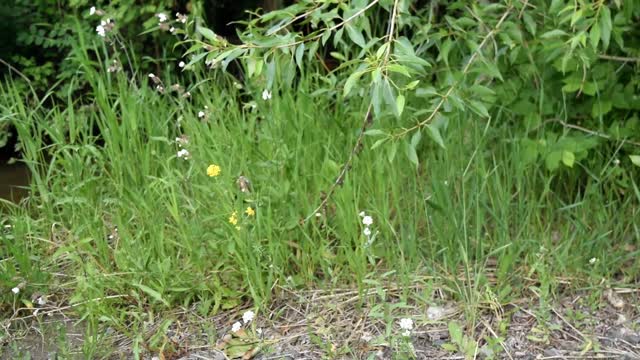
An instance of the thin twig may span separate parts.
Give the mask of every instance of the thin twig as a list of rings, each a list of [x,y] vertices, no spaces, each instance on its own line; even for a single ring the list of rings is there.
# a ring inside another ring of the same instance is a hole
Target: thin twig
[[[361,126],[361,131],[354,146],[351,151],[347,160],[343,166],[337,178],[331,186],[319,205],[304,219],[305,224],[312,217],[326,206],[329,200],[339,185],[343,183],[346,174],[350,167],[352,162],[359,150],[363,141],[365,131],[369,124],[372,110],[372,104],[369,104]]]
[[[16,68],[2,59],[0,57],[0,63],[4,64],[6,66],[11,70],[15,72],[19,75],[30,84],[31,82],[28,77],[21,72]]]
[[[370,101],[361,125],[361,130],[354,146],[351,151],[347,160],[343,166],[338,176],[325,195],[317,208],[307,216],[304,220],[305,223],[309,221],[315,214],[324,209],[333,194],[339,185],[343,184],[344,178],[351,166],[352,161],[359,152],[362,146],[365,132],[367,128],[372,122],[372,102]],[[386,39],[386,44],[388,44],[382,66],[385,70],[390,57],[395,28],[396,19],[398,15],[398,6],[399,0],[395,0],[391,15],[389,28]],[[357,13],[345,20],[343,23],[348,22],[360,13],[364,11],[379,1],[375,0],[370,4]],[[330,30],[335,28],[334,26]]]
[[[598,54],[598,58],[605,60],[609,60],[623,62],[635,62],[640,63],[640,57],[627,57],[608,55],[604,54],[600,54],[599,56]]]
[[[610,136],[606,134],[583,127],[574,124],[568,123],[560,119],[554,118],[545,121],[541,124],[530,131],[536,130],[542,126],[549,123],[558,123],[567,128],[580,131],[585,133],[591,135],[603,138],[612,141],[619,141],[624,144],[629,144],[635,146],[640,147],[640,143],[629,140],[623,139],[615,139]]]

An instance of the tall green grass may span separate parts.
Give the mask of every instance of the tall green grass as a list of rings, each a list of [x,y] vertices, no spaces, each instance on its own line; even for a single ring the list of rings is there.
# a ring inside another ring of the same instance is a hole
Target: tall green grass
[[[370,138],[325,211],[302,223],[334,180],[355,141],[366,105],[314,94],[320,80],[303,76],[294,89],[274,87],[272,100],[262,100],[260,87],[238,89],[227,76],[194,75],[189,85],[191,99],[170,94],[167,87],[177,81],[169,70],[159,75],[168,90],[160,94],[145,73],[130,79],[121,73],[109,75],[80,51],[83,65],[78,72],[91,86],[82,98],[69,97],[64,103],[49,97],[39,100],[7,83],[0,86],[2,117],[17,128],[27,166],[32,170],[31,196],[8,212],[1,244],[0,281],[3,314],[12,314],[18,301],[37,291],[79,306],[73,308],[95,328],[105,324],[137,337],[135,317],[151,307],[160,310],[197,303],[199,312],[208,314],[252,300],[258,307],[269,303],[277,285],[293,288],[347,286],[363,289],[377,282],[408,284],[424,274],[464,303],[480,305],[488,291],[504,304],[531,290],[550,300],[563,279],[583,287],[603,279],[627,281],[638,276],[638,266],[631,266],[639,251],[629,247],[640,238],[637,221],[640,199],[637,182],[633,184],[636,193],[617,194],[607,165],[601,173],[550,173],[541,166],[523,166],[518,140],[523,132],[510,123],[508,112],[499,112],[490,124],[470,116],[451,120],[446,135],[446,151],[425,141],[420,150],[421,165],[417,169],[400,153],[389,163],[386,152],[372,151]],[[362,210],[373,217],[374,241],[368,245],[359,214]],[[177,158],[176,136],[188,136],[189,160]],[[241,174],[252,181],[252,191],[244,194],[235,183]],[[207,176],[208,165],[220,165],[220,176]],[[9,290],[19,284],[23,288],[17,296]],[[254,217],[244,213],[249,206],[256,212]],[[228,222],[235,211],[238,224]],[[206,122],[197,116],[205,110]]]

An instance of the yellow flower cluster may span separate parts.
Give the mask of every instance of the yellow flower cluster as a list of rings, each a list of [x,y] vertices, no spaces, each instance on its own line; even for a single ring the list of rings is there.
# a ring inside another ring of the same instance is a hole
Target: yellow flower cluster
[[[235,210],[231,215],[228,220],[232,225],[237,225],[238,221],[237,213]]]
[[[249,207],[247,207],[247,209],[245,211],[246,215],[249,216],[254,216],[255,214],[255,210],[253,208]]]
[[[221,167],[218,165],[213,164],[207,167],[207,175],[210,177],[216,177],[220,175],[221,171]]]

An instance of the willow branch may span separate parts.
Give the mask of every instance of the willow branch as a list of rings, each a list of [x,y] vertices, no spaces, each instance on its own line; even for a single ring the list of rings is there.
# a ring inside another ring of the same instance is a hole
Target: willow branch
[[[410,133],[423,127],[432,121],[436,116],[448,98],[470,70],[471,66],[477,59],[482,49],[490,38],[491,38],[496,34],[507,17],[513,8],[509,7],[501,17],[496,25],[484,38],[480,44],[473,53],[462,71],[462,79],[454,83],[441,98],[437,105],[428,117],[414,126],[406,129],[395,135],[396,138],[401,138]]]

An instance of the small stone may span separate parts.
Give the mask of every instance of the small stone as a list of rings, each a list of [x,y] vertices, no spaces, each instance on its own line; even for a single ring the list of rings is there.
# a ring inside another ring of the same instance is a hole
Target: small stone
[[[617,318],[615,322],[615,325],[621,325],[627,322],[628,320],[628,318],[623,314],[617,314]]]
[[[624,307],[625,303],[623,299],[611,289],[608,289],[605,294],[607,300],[613,307],[617,309],[621,309]]]
[[[446,315],[446,309],[442,307],[438,306],[430,306],[427,310],[427,318],[430,320],[438,320],[442,318]]]

